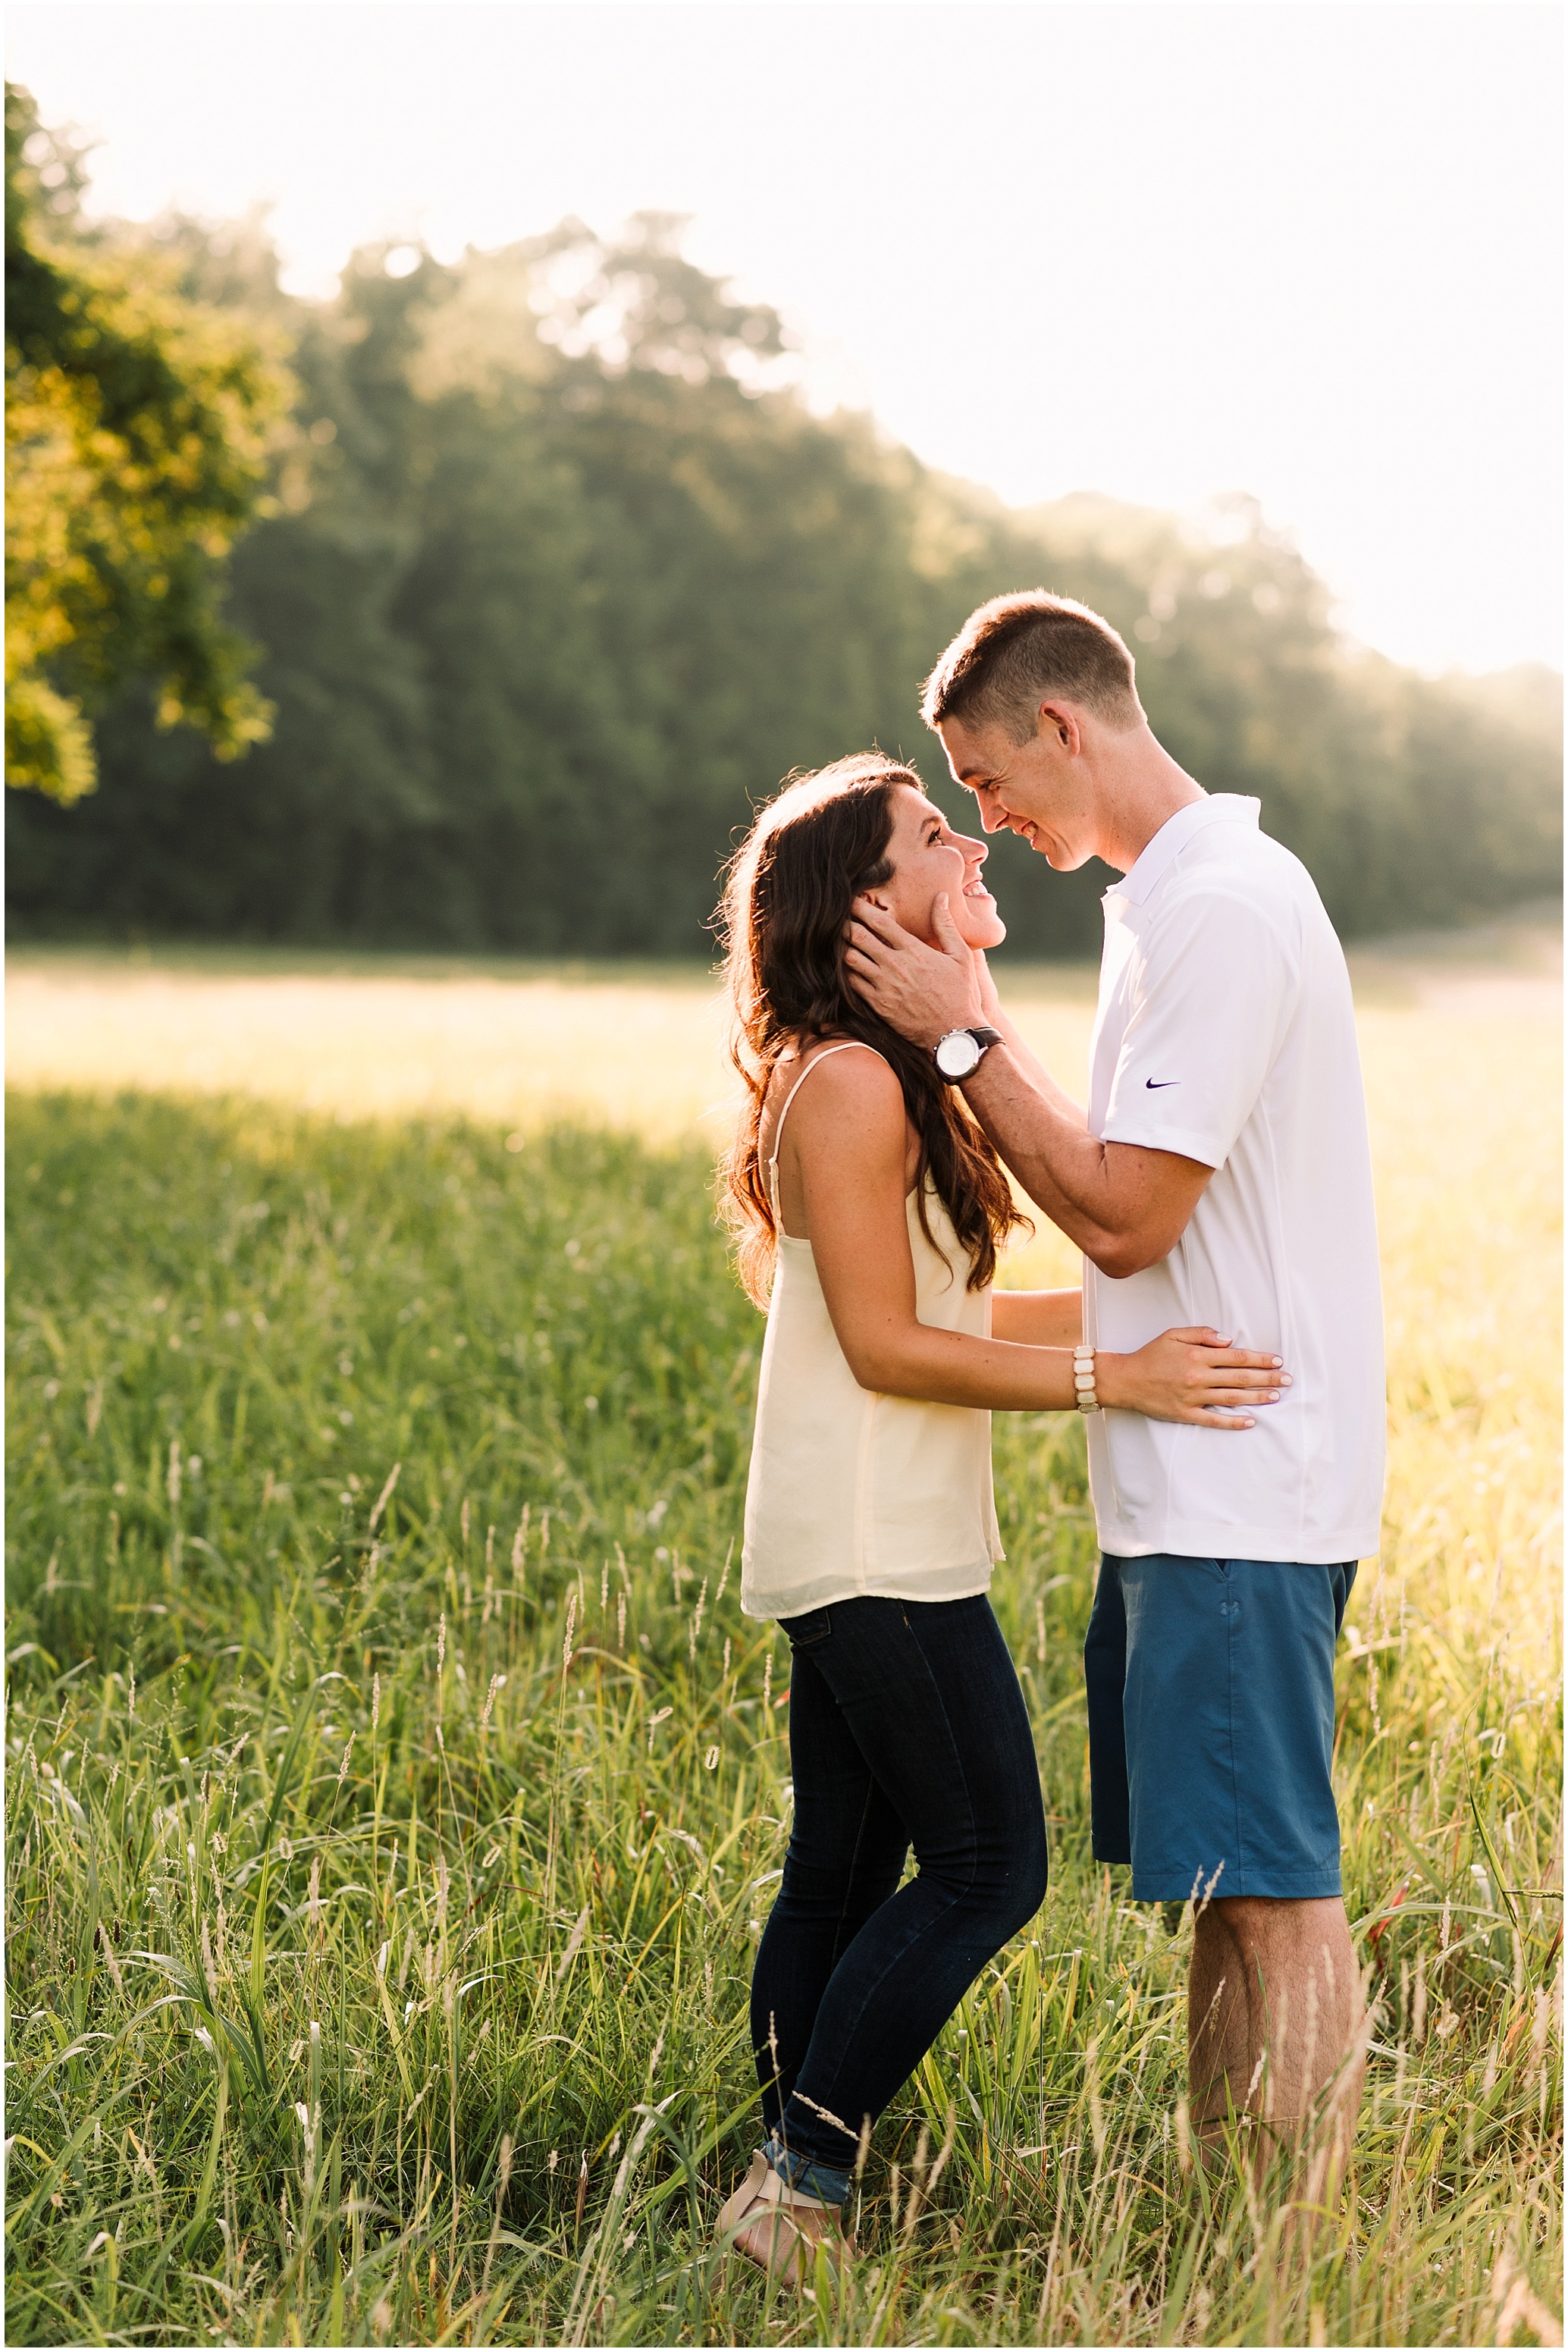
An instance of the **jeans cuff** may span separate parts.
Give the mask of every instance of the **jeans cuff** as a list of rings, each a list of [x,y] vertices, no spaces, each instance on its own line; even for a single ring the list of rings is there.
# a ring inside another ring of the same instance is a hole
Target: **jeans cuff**
[[[850,2189],[850,2172],[813,2159],[802,2152],[786,2149],[777,2134],[770,2134],[764,2144],[764,2153],[772,2168],[786,2184],[835,2207],[846,2203]]]

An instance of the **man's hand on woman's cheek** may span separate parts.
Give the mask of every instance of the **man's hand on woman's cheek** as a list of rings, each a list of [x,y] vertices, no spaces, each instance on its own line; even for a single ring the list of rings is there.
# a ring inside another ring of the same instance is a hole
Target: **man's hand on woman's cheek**
[[[942,946],[933,948],[906,930],[882,908],[858,898],[847,931],[846,967],[852,984],[879,1015],[910,1041],[932,1046],[948,1031],[981,1022],[982,1004],[973,956],[954,929],[944,895],[935,902],[932,924]]]

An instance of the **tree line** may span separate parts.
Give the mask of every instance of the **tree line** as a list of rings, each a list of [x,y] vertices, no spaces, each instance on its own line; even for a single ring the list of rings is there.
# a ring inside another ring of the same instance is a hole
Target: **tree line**
[[[1561,859],[1560,679],[1542,668],[1434,682],[1338,639],[1325,586],[1249,500],[1233,499],[1208,530],[1091,497],[1021,513],[924,467],[859,416],[814,417],[792,388],[782,322],[683,258],[679,222],[647,214],[610,241],[579,225],[450,267],[409,247],[355,254],[330,303],[287,297],[261,226],[166,221],[152,231],[83,226],[68,171],[47,200],[36,164],[18,205],[53,203],[47,247],[171,304],[227,381],[255,519],[223,562],[236,514],[189,523],[194,604],[220,645],[209,697],[170,689],[168,644],[144,632],[89,698],[99,775],[91,793],[7,793],[9,891],[14,929],[552,954],[701,953],[721,863],[783,774],[872,743],[912,758],[942,795],[945,767],[916,714],[920,678],[971,607],[1001,590],[1042,584],[1088,601],[1128,636],[1153,728],[1176,758],[1210,789],[1258,794],[1266,827],[1305,858],[1343,935],[1452,921],[1557,887]],[[1059,878],[1008,840],[994,866],[1016,948],[1073,955],[1098,945],[1103,868]],[[44,652],[35,672],[57,694],[82,672]],[[234,665],[242,640],[256,648],[247,701]]]

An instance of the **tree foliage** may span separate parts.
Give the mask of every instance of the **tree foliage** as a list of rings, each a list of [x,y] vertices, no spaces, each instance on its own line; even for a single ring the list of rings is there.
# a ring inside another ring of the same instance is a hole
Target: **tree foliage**
[[[234,310],[188,301],[152,255],[80,234],[74,210],[81,176],[79,155],[41,128],[30,96],[6,85],[6,780],[68,803],[93,789],[97,774],[89,718],[126,678],[154,679],[160,723],[192,722],[223,759],[267,735],[270,711],[246,675],[254,651],[219,616],[220,559],[255,512],[266,483],[268,428],[286,410],[289,390],[275,344]]]
[[[650,214],[608,242],[579,225],[454,266],[379,248],[356,255],[331,303],[288,301],[259,231],[163,224],[147,267],[184,302],[292,339],[298,400],[272,456],[272,511],[233,556],[235,618],[266,649],[258,681],[278,711],[274,734],[241,768],[222,769],[198,737],[160,733],[151,689],[123,691],[101,720],[104,790],[68,814],[12,796],[10,878],[15,914],[27,926],[552,953],[700,952],[719,866],[759,800],[788,772],[873,742],[916,758],[940,794],[946,771],[917,716],[919,680],[972,605],[1000,590],[1042,583],[1085,598],[1127,633],[1156,732],[1206,786],[1259,794],[1267,827],[1303,855],[1344,931],[1443,921],[1552,887],[1560,838],[1552,673],[1479,688],[1426,681],[1336,639],[1322,583],[1244,499],[1203,529],[1089,498],[1024,514],[925,468],[857,417],[814,418],[789,385],[794,359],[781,321],[682,258],[678,221]],[[1007,839],[994,866],[1016,945],[1037,953],[1079,953],[1098,942],[1103,868],[1059,878]]]

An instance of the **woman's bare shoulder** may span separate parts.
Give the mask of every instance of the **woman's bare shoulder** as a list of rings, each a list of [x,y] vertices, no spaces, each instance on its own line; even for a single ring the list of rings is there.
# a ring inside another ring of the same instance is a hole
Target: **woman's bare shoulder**
[[[901,1086],[890,1064],[876,1048],[856,1039],[831,1039],[813,1042],[802,1050],[794,1063],[790,1087],[810,1072],[813,1083],[801,1096],[818,1088],[839,1097],[889,1094],[901,1099]]]
[[[841,1127],[849,1118],[902,1128],[905,1118],[902,1087],[890,1065],[873,1047],[845,1040],[847,1049],[835,1053],[828,1045],[809,1056],[803,1055],[795,1076],[806,1077],[790,1112],[791,1124],[800,1119],[802,1133]]]
[[[799,1121],[804,1133],[820,1125],[840,1125],[848,1113],[904,1122],[902,1088],[895,1072],[877,1050],[856,1040],[811,1040],[775,1067],[764,1114],[764,1127],[774,1133],[787,1104],[791,1129]]]

